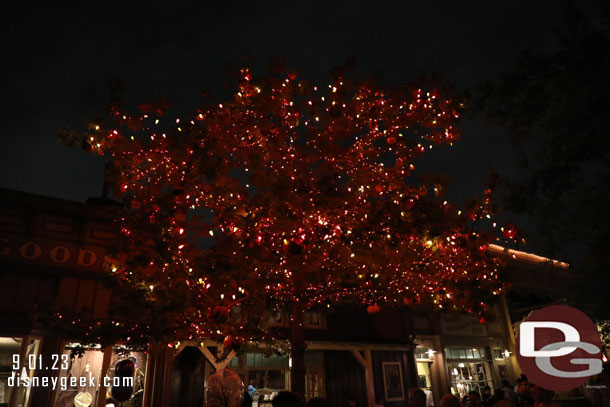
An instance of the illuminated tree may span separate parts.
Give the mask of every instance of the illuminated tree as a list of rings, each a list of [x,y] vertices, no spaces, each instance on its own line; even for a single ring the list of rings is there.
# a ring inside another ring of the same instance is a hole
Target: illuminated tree
[[[186,117],[169,119],[164,116],[165,105],[141,105],[139,114],[129,114],[116,104],[111,110],[111,123],[93,123],[82,139],[85,149],[112,157],[109,177],[117,197],[126,203],[120,222],[129,259],[115,266],[118,279],[128,286],[138,285],[156,313],[163,313],[165,333],[173,332],[177,338],[234,335],[249,339],[276,340],[261,322],[265,307],[284,307],[291,310],[292,391],[304,392],[304,353],[303,312],[311,308],[335,306],[347,302],[367,305],[371,314],[384,305],[430,305],[440,309],[485,312],[485,300],[502,290],[495,260],[485,254],[492,235],[475,230],[476,221],[488,221],[491,212],[490,191],[460,210],[442,197],[445,186],[441,176],[412,177],[417,159],[434,145],[451,144],[460,137],[455,125],[461,105],[438,89],[401,88],[386,90],[371,82],[358,81],[337,73],[325,89],[297,80],[294,73],[275,73],[255,81],[249,69],[242,69],[236,94],[226,102],[203,108]],[[247,323],[232,324],[227,311],[239,301],[260,312],[257,320],[250,311]],[[154,316],[145,323],[130,322],[130,339],[145,338],[155,330]],[[64,139],[81,142],[74,132],[65,131]]]

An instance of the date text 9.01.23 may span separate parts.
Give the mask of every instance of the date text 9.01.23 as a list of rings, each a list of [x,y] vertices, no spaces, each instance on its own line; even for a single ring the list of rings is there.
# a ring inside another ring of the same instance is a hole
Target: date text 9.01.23
[[[28,370],[66,370],[69,368],[70,354],[52,354],[50,362],[47,366],[44,365],[42,355],[28,355],[26,360],[23,365],[19,354],[13,354],[12,369],[18,371],[25,367]]]

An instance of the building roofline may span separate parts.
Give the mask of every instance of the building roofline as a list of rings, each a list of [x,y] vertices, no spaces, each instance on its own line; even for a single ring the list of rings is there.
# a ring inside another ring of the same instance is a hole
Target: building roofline
[[[121,206],[119,202],[103,198],[89,198],[86,202],[82,202],[28,192],[2,187],[0,187],[0,202],[3,206],[18,205],[24,208],[39,208],[65,214],[77,214],[82,215],[96,213],[101,213],[109,208]]]
[[[503,255],[511,258],[516,260],[532,264],[543,264],[564,269],[568,269],[570,264],[535,254],[513,249],[508,248],[495,244],[490,244],[488,248],[488,252],[499,255]]]
[[[92,208],[100,209],[106,206],[90,202],[81,202],[48,196],[1,187],[0,188],[0,199],[5,203],[21,203],[26,202],[32,206],[44,207],[55,210],[59,209],[63,212],[76,212],[81,213],[90,212]],[[523,251],[508,248],[492,243],[488,248],[489,253],[506,257],[519,261],[531,264],[542,265],[544,264],[564,269],[568,269],[570,264]],[[115,201],[107,200],[106,204],[111,203],[115,205],[120,205],[120,203]]]
[[[48,202],[62,203],[72,205],[84,206],[87,205],[83,202],[61,198],[35,193],[3,187],[0,187],[0,196],[13,198],[11,200],[25,199],[32,199],[34,198]]]

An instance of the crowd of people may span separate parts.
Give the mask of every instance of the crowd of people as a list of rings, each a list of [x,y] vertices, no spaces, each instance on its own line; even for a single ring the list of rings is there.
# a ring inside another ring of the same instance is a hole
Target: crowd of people
[[[492,392],[490,387],[485,387],[481,394],[477,391],[472,391],[466,396],[461,399],[452,394],[445,395],[440,402],[440,407],[560,407],[553,400],[554,392],[539,387],[529,383],[526,377],[523,375],[519,378],[516,386],[511,386],[507,381],[503,381],[503,387]],[[329,402],[322,398],[314,398],[305,403],[297,396],[289,392],[281,392],[273,399],[272,407],[330,407]],[[429,398],[421,388],[413,388],[408,393],[407,407],[431,407]],[[344,407],[359,407],[353,397],[349,397]],[[376,407],[385,407],[383,400],[376,401]]]
[[[492,394],[490,387],[486,387],[481,395],[478,391],[472,391],[466,396],[461,399],[452,394],[445,395],[440,402],[440,407],[560,407],[553,400],[554,393],[531,384],[522,376],[515,387],[510,386],[507,381],[503,383],[504,387],[496,389]],[[290,392],[282,391],[272,401],[272,407],[331,407],[327,400],[319,397],[313,398],[306,402],[298,396]],[[413,388],[408,393],[407,407],[430,407],[430,401],[423,389]],[[354,397],[349,397],[344,407],[359,407]],[[383,400],[376,401],[376,407],[385,407]]]
[[[480,391],[471,391],[461,399],[453,394],[446,394],[440,401],[440,407],[559,407],[559,404],[553,401],[554,393],[529,383],[525,376],[521,375],[516,386],[511,386],[506,380],[502,382],[503,387],[497,389],[492,393],[491,388],[487,386]],[[255,389],[252,385],[246,389],[237,373],[227,370],[221,370],[212,375],[208,381],[207,407],[252,407],[252,394]],[[330,403],[324,398],[316,397],[306,401],[303,397],[288,391],[281,391],[271,400],[272,407],[331,407]],[[417,388],[413,388],[408,392],[407,407],[434,407],[434,403],[424,390]],[[360,407],[355,397],[349,396],[342,407]],[[389,407],[381,399],[376,401],[376,407]]]
[[[497,388],[493,393],[489,386],[485,386],[480,394],[478,391],[471,391],[461,399],[451,394],[445,395],[440,402],[440,407],[557,407],[560,405],[553,401],[554,392],[541,388],[529,382],[524,374],[517,381],[517,386],[511,386],[507,380],[503,380],[501,388]],[[409,390],[408,407],[430,407],[426,403],[426,396],[423,390],[416,388]]]

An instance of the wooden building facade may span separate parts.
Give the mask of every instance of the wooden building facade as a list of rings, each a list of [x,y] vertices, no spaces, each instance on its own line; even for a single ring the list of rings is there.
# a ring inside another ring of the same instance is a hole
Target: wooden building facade
[[[113,295],[107,284],[112,278],[109,250],[118,239],[108,212],[108,202],[83,204],[0,188],[0,406],[73,406],[74,397],[86,390],[92,395],[91,407],[105,407],[109,393],[102,380],[120,359],[112,348],[88,350],[82,359],[71,360],[63,369],[46,369],[53,364],[53,355],[69,355],[72,346],[51,322],[62,313],[79,312],[92,318],[104,318]],[[327,313],[310,312],[305,316],[306,339],[306,391],[309,398],[318,396],[327,398],[333,406],[342,407],[353,397],[359,406],[372,407],[382,399],[387,407],[405,407],[409,388],[422,387],[437,405],[443,395],[452,392],[457,394],[486,385],[500,387],[502,378],[513,382],[520,372],[515,360],[513,323],[519,310],[509,305],[505,298],[501,298],[493,307],[494,318],[484,325],[470,317],[442,314],[428,315],[405,309],[385,309],[371,316],[361,307],[341,307]],[[194,407],[203,405],[206,378],[217,369],[227,367],[236,371],[244,382],[271,393],[288,388],[291,362],[288,356],[266,357],[263,350],[239,354],[224,351],[219,344],[206,340],[197,343],[185,341],[168,344],[152,344],[149,349],[121,350],[136,362],[134,395],[125,407]],[[566,281],[566,264],[543,263],[543,259],[528,253],[509,251],[498,246],[489,251],[507,259],[513,271],[514,289],[523,294],[528,286],[536,292],[536,281],[528,282],[541,269],[556,281]],[[8,385],[18,377],[67,379],[85,375],[97,377],[99,386],[91,390],[83,386],[51,387],[17,387]],[[276,331],[289,331],[289,314],[278,311],[266,316]],[[554,292],[543,293],[546,298],[559,298],[560,292]],[[15,368],[14,355],[18,355],[20,364]],[[41,361],[28,366],[30,360]]]
[[[104,318],[112,297],[108,284],[112,276],[109,266],[114,260],[107,255],[118,238],[108,211],[108,202],[83,204],[0,188],[0,406],[72,406],[77,395],[86,391],[92,395],[91,407],[106,406],[109,393],[102,380],[120,358],[111,348],[87,350],[82,358],[71,359],[68,365],[52,368],[55,358],[68,357],[72,346],[53,322],[58,316],[75,312],[97,319]],[[413,337],[410,315],[407,310],[388,310],[371,316],[362,309],[346,307],[327,314],[310,313],[306,319],[306,336],[308,347],[306,354],[308,396],[326,396],[335,406],[344,405],[350,397],[355,398],[360,406],[373,405],[376,399],[388,400],[388,406],[405,405],[408,389],[416,385]],[[137,362],[136,375],[140,383],[137,397],[133,397],[125,406],[202,406],[205,379],[215,370],[226,366],[237,371],[246,383],[254,380],[259,387],[267,385],[271,392],[289,388],[290,361],[288,357],[266,358],[261,351],[238,355],[225,352],[223,363],[217,360],[223,348],[208,340],[198,343],[153,344],[150,348],[126,351]],[[42,379],[59,381],[81,376],[96,377],[98,386],[92,389],[79,386],[15,386],[15,379],[26,377],[42,383]],[[277,331],[289,329],[287,315],[268,315]],[[15,355],[19,355],[19,366],[14,365]]]

